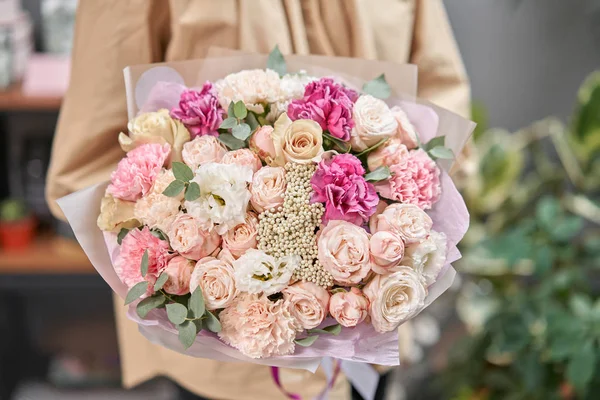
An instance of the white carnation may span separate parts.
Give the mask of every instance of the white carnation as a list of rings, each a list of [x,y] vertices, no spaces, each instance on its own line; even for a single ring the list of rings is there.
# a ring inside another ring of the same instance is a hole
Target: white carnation
[[[446,262],[447,244],[446,234],[434,231],[431,232],[428,238],[419,243],[413,244],[406,247],[404,257],[402,261],[402,265],[409,266],[422,275],[424,281],[426,286],[433,284]]]
[[[280,88],[280,78],[276,71],[255,69],[256,70],[245,70],[235,73],[229,75],[215,83],[218,99],[221,105],[224,109],[228,109],[229,103],[232,102],[243,101],[247,108],[251,111],[261,114],[264,112],[264,105],[268,103],[273,103],[279,100]]]
[[[287,287],[294,271],[299,266],[300,258],[296,255],[290,255],[278,259],[265,253],[261,250],[249,249],[238,259],[233,264],[235,272],[236,285],[239,291],[255,294],[262,293],[269,295],[280,291]]]

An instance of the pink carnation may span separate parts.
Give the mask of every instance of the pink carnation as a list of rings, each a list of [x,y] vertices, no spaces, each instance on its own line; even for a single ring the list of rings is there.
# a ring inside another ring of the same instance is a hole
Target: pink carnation
[[[350,154],[340,154],[328,160],[321,161],[315,173],[311,179],[311,184],[314,191],[311,201],[325,203],[324,223],[330,220],[343,220],[358,225],[363,225],[375,211],[379,200],[374,186],[370,183],[366,182],[363,176],[365,172],[359,159]]]
[[[149,295],[153,292],[152,288],[161,272],[166,268],[167,264],[172,256],[169,253],[169,242],[159,239],[150,232],[149,228],[145,226],[142,230],[132,229],[125,237],[122,242],[119,255],[115,263],[115,270],[118,276],[125,285],[129,288],[140,282],[145,281],[149,281]],[[142,277],[141,270],[141,264],[142,258],[146,250],[148,250],[148,271],[145,277]]]
[[[377,190],[382,197],[407,204],[413,204],[424,210],[430,209],[434,203],[438,201],[441,193],[440,177],[440,171],[435,162],[422,149],[411,150],[406,157],[402,158],[399,163],[389,166],[392,176],[389,180],[380,182],[376,184]]]
[[[150,192],[155,181],[162,168],[169,157],[171,150],[170,144],[144,144],[128,152],[126,157],[119,162],[117,168],[111,175],[111,182],[107,188],[107,192],[116,198],[129,201],[135,201]]]
[[[320,125],[322,129],[327,131],[333,136],[345,141],[349,140],[354,123],[352,119],[353,104],[358,97],[358,93],[335,82],[330,78],[321,78],[320,80],[311,82],[306,87],[303,99],[294,100],[288,107],[288,114],[291,120],[308,119],[316,121]]]
[[[210,82],[206,82],[203,86],[200,92],[193,90],[186,90],[181,94],[178,107],[174,107],[171,111],[171,117],[178,119],[188,128],[192,137],[207,135],[218,136],[217,130],[222,122],[225,112],[220,105]]]

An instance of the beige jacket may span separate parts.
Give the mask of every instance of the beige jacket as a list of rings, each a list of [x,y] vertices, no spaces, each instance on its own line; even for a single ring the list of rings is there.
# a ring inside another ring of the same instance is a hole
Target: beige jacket
[[[70,86],[64,100],[54,141],[52,159],[48,175],[47,196],[51,208],[57,216],[63,217],[54,200],[67,194],[107,179],[123,154],[117,143],[117,134],[126,128],[127,118],[125,92],[122,69],[128,65],[198,58],[204,57],[209,46],[227,47],[258,52],[269,52],[277,43],[283,53],[336,55],[418,64],[419,68],[419,95],[463,115],[469,114],[469,85],[441,0],[102,0],[79,0]],[[130,387],[158,375],[166,375],[190,390],[206,397],[220,399],[270,399],[285,398],[274,385],[267,367],[245,364],[230,364],[188,357],[151,344],[139,334],[135,325],[125,317],[121,299],[115,303],[124,385]],[[288,390],[310,399],[327,384],[322,370],[313,375],[303,371],[283,370],[281,379]],[[339,378],[330,399],[349,399],[349,388],[344,379]]]

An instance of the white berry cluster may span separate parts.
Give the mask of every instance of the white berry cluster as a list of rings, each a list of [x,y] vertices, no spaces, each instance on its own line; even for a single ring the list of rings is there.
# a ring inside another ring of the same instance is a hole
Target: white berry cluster
[[[294,273],[294,278],[307,281],[313,282],[321,286],[328,287],[333,285],[333,277],[321,267],[317,260],[316,230],[320,226],[324,208],[321,203],[309,203],[312,192],[310,181],[317,166],[310,164],[287,163],[285,167],[286,171],[286,188],[283,206],[267,210],[259,215],[258,235],[259,239],[258,248],[271,255],[278,258],[293,254],[300,255],[301,263]]]

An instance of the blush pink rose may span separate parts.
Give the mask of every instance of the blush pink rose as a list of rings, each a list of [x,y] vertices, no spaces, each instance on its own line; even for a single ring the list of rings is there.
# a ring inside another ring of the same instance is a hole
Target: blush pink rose
[[[282,292],[285,300],[295,321],[297,330],[302,331],[306,329],[311,329],[315,328],[321,324],[327,315],[330,295],[327,290],[320,286],[310,282],[300,282],[285,288]]]
[[[183,145],[182,156],[183,162],[193,170],[195,170],[200,166],[209,163],[219,163],[227,152],[226,147],[216,138],[212,136],[199,136]]]
[[[119,255],[115,263],[115,271],[122,282],[129,288],[143,281],[149,281],[149,289],[148,294],[152,294],[154,284],[159,275],[166,267],[168,262],[172,257],[169,253],[169,246],[168,242],[158,238],[151,233],[149,228],[145,226],[142,230],[137,229],[133,229],[123,238]],[[148,272],[144,278],[141,274],[141,264],[142,258],[147,249],[148,253]]]
[[[232,255],[237,259],[241,256],[249,249],[257,247],[258,221],[256,214],[248,212],[245,218],[245,223],[237,225],[228,231],[223,236],[223,247],[229,250]]]
[[[389,140],[382,146],[371,152],[367,157],[367,164],[370,171],[373,171],[382,166],[387,166],[389,167],[393,165],[399,164],[406,158],[408,158],[409,152],[406,146],[397,138],[393,138]]]
[[[197,287],[201,288],[207,310],[213,310],[222,309],[230,306],[239,292],[236,287],[233,267],[226,261],[212,257],[207,257],[198,261],[191,276],[190,291],[194,292]]]
[[[370,248],[372,265],[372,269],[375,273],[384,274],[394,272],[395,268],[398,267],[404,255],[405,247],[402,238],[397,234],[387,231],[378,231],[370,237]]]
[[[158,144],[152,143],[139,146],[127,153],[126,157],[119,162],[116,170],[111,173],[111,183],[108,185],[107,192],[116,198],[129,201],[135,201],[151,191],[155,180],[168,160],[171,152],[171,148],[169,144]]]
[[[237,149],[239,150],[230,151],[225,154],[222,159],[220,163],[227,164],[235,164],[248,167],[255,173],[262,167],[262,163],[259,157],[255,153],[248,149]]]
[[[259,213],[275,208],[275,209],[283,204],[286,187],[285,174],[285,169],[282,167],[271,167],[265,166],[255,173],[250,187],[251,197],[250,201],[254,209]]]
[[[166,232],[172,248],[181,255],[189,259],[197,260],[213,254],[219,247],[221,239],[216,231],[209,232],[202,229],[198,220],[189,214],[180,213],[175,218],[170,226],[170,229]]]
[[[410,150],[416,148],[418,145],[418,141],[416,129],[410,121],[407,115],[402,108],[398,106],[395,106],[390,109],[398,123],[398,127],[397,131],[396,136],[400,141],[403,144]]]
[[[270,166],[276,156],[276,152],[272,136],[274,129],[271,125],[264,125],[257,129],[251,137],[249,144],[250,149],[258,155],[260,159],[264,161]]]
[[[419,242],[427,238],[430,234],[433,222],[429,216],[422,210],[415,205],[394,203],[386,207],[384,211],[375,218],[371,223],[371,233],[382,231],[389,231],[399,235],[406,244],[410,244]]]
[[[168,262],[167,266],[163,272],[167,274],[168,278],[163,287],[163,290],[167,293],[175,295],[184,295],[190,293],[190,281],[195,262],[181,256],[175,256]]]
[[[212,85],[210,82],[206,82],[200,91],[192,90],[186,90],[181,94],[178,106],[173,108],[170,113],[171,117],[180,120],[188,129],[192,137],[208,135],[217,136],[219,127],[222,122],[225,115],[226,114],[219,103]]]
[[[364,321],[368,314],[369,301],[358,288],[352,287],[349,292],[344,291],[334,293],[331,297],[329,305],[329,311],[332,317],[341,325],[345,327],[353,327]]]

